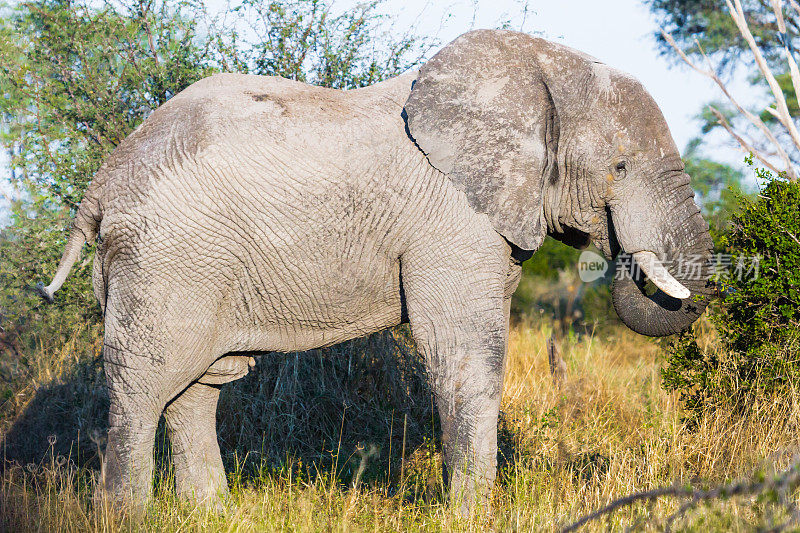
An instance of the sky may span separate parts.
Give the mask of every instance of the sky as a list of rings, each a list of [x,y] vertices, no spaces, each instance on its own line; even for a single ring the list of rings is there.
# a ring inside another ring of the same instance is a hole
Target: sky
[[[454,0],[448,1],[418,0],[386,0],[383,9],[392,18],[391,31],[402,33],[415,24],[419,33],[437,37],[443,45],[469,29],[497,27],[500,21],[510,21],[513,28],[538,33],[543,37],[565,44],[594,56],[610,66],[626,71],[640,80],[661,108],[678,147],[683,150],[689,140],[698,135],[700,127],[695,117],[705,103],[720,98],[721,94],[712,81],[671,59],[658,55],[652,35],[657,29],[652,16],[640,0],[531,0],[524,22],[521,14],[524,2],[519,0]],[[710,156],[744,169],[743,154],[733,148],[725,137],[719,136],[713,143]],[[752,102],[755,96],[744,81],[734,81],[732,87],[736,96],[745,102]],[[2,178],[0,187],[0,224],[8,207],[4,195],[10,194],[7,184]],[[336,4],[341,11],[357,4],[358,0],[339,0]],[[7,161],[4,151],[0,151],[0,171],[7,176]]]

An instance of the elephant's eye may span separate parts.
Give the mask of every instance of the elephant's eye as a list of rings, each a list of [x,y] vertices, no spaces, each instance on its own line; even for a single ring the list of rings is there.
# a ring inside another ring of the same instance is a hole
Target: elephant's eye
[[[625,171],[626,170],[626,166],[625,162],[620,162],[618,163],[617,163],[615,169],[616,167],[617,172],[621,173]]]

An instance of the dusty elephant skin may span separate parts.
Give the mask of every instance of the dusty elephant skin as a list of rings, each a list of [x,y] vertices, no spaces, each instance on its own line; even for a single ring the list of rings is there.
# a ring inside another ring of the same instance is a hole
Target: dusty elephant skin
[[[646,271],[659,290],[646,292],[643,275],[614,286],[614,303],[622,319],[637,332],[663,336],[689,327],[706,305],[708,271],[698,279],[676,279],[675,261],[681,256],[710,257],[711,243],[677,150],[657,105],[635,79],[569,48],[516,32],[483,30],[467,33],[445,47],[419,70],[367,88],[343,92],[275,78],[222,73],[196,83],[155,111],[112,155],[96,175],[82,203],[53,283],[40,291],[49,299],[63,282],[85,241],[99,240],[92,281],[105,314],[104,363],[111,404],[104,490],[116,498],[143,502],[151,485],[154,432],[164,411],[173,446],[178,493],[212,502],[228,490],[214,428],[219,386],[247,374],[250,352],[303,350],[329,345],[408,321],[428,367],[441,419],[445,457],[453,498],[463,498],[462,510],[483,499],[495,478],[498,418],[511,297],[520,278],[520,261],[538,248],[547,233],[579,248],[593,242],[610,258],[622,250],[652,261]]]

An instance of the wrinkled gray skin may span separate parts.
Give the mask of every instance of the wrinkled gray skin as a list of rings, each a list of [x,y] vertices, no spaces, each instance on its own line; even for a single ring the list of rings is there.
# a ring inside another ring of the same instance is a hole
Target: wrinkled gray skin
[[[228,490],[214,428],[219,385],[247,374],[250,352],[307,350],[359,337],[408,320],[428,368],[441,419],[442,437],[453,497],[465,497],[464,509],[483,497],[495,479],[498,419],[511,298],[520,277],[520,262],[538,248],[547,233],[579,248],[592,241],[610,258],[620,251],[651,251],[668,261],[682,254],[708,257],[711,243],[668,128],[654,101],[635,79],[572,49],[517,32],[471,31],[447,46],[419,70],[364,89],[340,92],[277,78],[222,73],[196,83],[155,111],[112,155],[96,176],[81,204],[55,283],[43,291],[48,297],[60,285],[84,242],[100,237],[94,265],[94,290],[105,311],[104,361],[111,404],[104,487],[118,498],[146,499],[153,470],[152,451],[158,418],[164,411],[173,446],[178,493],[213,502]],[[616,309],[631,329],[653,336],[682,331],[697,318],[705,304],[644,291],[644,278],[615,284],[613,292]],[[696,295],[708,293],[704,280],[681,280]]]

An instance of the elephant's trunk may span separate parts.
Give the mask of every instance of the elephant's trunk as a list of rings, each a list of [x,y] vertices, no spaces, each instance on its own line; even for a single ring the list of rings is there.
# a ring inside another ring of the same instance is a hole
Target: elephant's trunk
[[[627,326],[638,333],[650,336],[665,336],[684,331],[702,314],[714,289],[710,279],[713,272],[711,260],[712,243],[707,226],[693,200],[693,194],[685,174],[673,175],[666,181],[668,191],[655,197],[664,199],[664,204],[654,205],[621,202],[612,212],[615,234],[623,251],[630,255],[623,255],[618,262],[618,272],[612,287],[613,304],[618,315]]]

